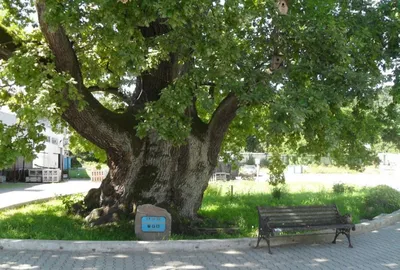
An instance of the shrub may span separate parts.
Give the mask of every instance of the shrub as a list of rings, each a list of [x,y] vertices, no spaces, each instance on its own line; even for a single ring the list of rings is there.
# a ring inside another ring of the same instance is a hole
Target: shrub
[[[391,213],[399,209],[400,209],[400,192],[386,185],[380,185],[370,189],[365,198],[366,212],[367,218],[372,218],[382,213]]]
[[[353,193],[355,191],[355,187],[354,186],[350,186],[343,183],[333,184],[333,192],[337,194],[342,194],[346,192],[351,193]]]
[[[337,194],[341,194],[345,192],[345,184],[343,183],[337,183],[339,184],[334,184],[333,187],[333,192]]]
[[[286,185],[281,185],[277,186],[274,186],[272,190],[271,194],[274,199],[281,199],[287,192],[288,194],[288,191]]]
[[[246,160],[246,164],[249,165],[255,165],[255,158],[250,154],[248,159]]]
[[[74,207],[76,204],[83,203],[84,195],[81,193],[77,194],[68,195],[60,197],[61,200],[64,207],[68,214],[76,213],[76,209],[74,209]]]

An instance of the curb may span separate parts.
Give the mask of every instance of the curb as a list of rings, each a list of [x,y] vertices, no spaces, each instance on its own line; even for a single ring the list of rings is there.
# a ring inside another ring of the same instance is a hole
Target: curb
[[[217,239],[195,240],[150,241],[85,241],[63,240],[28,240],[6,239],[0,239],[0,250],[35,250],[58,251],[104,252],[141,252],[139,251],[152,252],[181,251],[192,251],[203,250],[213,251],[225,249],[243,249],[254,248],[257,242],[257,238],[240,238],[238,239],[229,239],[221,240]],[[304,243],[311,244],[329,242],[332,240],[334,230],[326,230],[308,235],[284,236],[271,238],[271,247],[290,244]],[[390,214],[382,214],[369,221],[356,224],[356,231],[351,235],[357,235],[376,230],[400,222],[400,209]],[[261,241],[259,246],[266,247],[266,241]],[[347,242],[345,238],[343,242],[347,247]],[[337,243],[339,243],[344,238],[340,238]]]

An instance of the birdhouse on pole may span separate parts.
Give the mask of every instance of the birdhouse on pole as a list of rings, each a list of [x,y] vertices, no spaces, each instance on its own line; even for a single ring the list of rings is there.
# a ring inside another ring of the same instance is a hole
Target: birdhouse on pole
[[[278,0],[278,4],[277,2],[279,13],[282,15],[287,15],[288,11],[288,1],[286,0]]]

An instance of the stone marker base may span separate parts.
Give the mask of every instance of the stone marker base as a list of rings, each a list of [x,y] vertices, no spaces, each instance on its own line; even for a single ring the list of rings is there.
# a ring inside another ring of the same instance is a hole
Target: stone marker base
[[[140,240],[148,241],[161,240],[168,240],[171,234],[171,216],[165,209],[148,204],[138,206],[135,218],[135,231],[136,237]],[[156,220],[152,227],[151,223],[153,218],[157,219],[158,216],[159,220]],[[144,224],[148,220],[145,218],[149,219],[148,223]],[[157,227],[154,226],[156,223]]]

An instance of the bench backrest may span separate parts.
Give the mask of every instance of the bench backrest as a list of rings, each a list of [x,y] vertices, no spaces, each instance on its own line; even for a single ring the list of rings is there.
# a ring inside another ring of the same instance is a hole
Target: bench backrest
[[[284,206],[278,207],[266,207],[258,206],[259,222],[260,228],[264,227],[266,222],[273,228],[297,227],[301,227],[309,225],[322,225],[341,224],[340,216],[338,211],[336,205],[331,205],[327,206],[302,206],[288,207]]]

